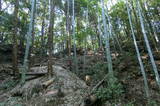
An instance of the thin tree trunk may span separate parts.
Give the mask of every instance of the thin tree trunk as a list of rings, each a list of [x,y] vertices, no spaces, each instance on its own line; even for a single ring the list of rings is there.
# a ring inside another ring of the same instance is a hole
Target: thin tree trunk
[[[31,37],[32,35],[32,41],[29,53],[29,60],[28,58],[29,62],[29,70],[31,66],[33,63],[34,65],[34,58],[32,58],[32,57],[31,53],[32,55],[34,48],[33,50],[34,44],[35,35],[34,30],[35,19],[36,5],[36,0],[35,1],[34,5],[34,9],[33,12],[34,10],[33,15],[33,21],[32,32]]]
[[[95,31],[97,39],[98,45],[98,49],[102,48],[101,47],[101,41],[100,34],[98,30],[98,26],[97,28],[98,25],[95,25]]]
[[[14,73],[16,76],[19,72],[18,65],[18,40],[17,42],[18,38],[17,36],[19,35],[17,35],[18,27],[18,14],[19,4],[19,0],[16,0],[14,6],[15,6],[14,13],[14,18],[13,22],[14,26],[13,37],[13,67]]]
[[[45,16],[46,12],[45,14],[46,10],[46,3],[44,1],[44,7],[42,8],[44,8],[42,17],[42,21],[41,34],[41,48],[42,46],[41,53],[42,58],[46,52],[45,49],[45,40],[44,36],[45,26]]]
[[[24,47],[24,45],[25,35],[23,31],[19,34],[21,34],[20,37],[20,50],[22,51]]]
[[[65,10],[66,9],[65,11],[66,21],[66,28],[67,40],[66,49],[69,57],[69,0],[66,0],[66,4],[65,2],[66,6]]]
[[[136,25],[135,23],[137,31],[137,36],[138,40],[142,40],[143,39],[141,35],[142,35],[142,33],[140,29],[140,25],[138,20],[138,16],[137,16],[135,8],[133,4],[133,1],[131,1],[131,5],[135,19],[135,21]]]
[[[147,34],[151,36],[150,37],[157,52],[158,50],[159,52],[159,47],[157,46],[156,39],[155,40],[153,35],[152,37],[152,33],[154,35],[152,27],[148,18],[147,13],[146,15],[147,11],[143,8],[143,6],[140,2],[140,9],[142,16],[143,20],[144,18],[144,23],[146,23],[145,27],[146,27],[147,30],[146,31]],[[144,12],[143,14],[142,7],[144,11]]]
[[[152,24],[151,22],[152,18],[151,20],[148,15],[149,13],[148,11],[147,13],[148,7],[149,6],[145,3],[144,5],[146,6],[144,8],[142,1],[140,4],[143,10],[144,10],[143,14],[144,12],[144,16],[148,25],[147,24],[148,28],[148,32],[149,30],[151,34],[150,35],[155,46],[155,48],[158,52],[160,50],[159,45],[160,44],[156,31],[155,33],[155,28]],[[151,13],[150,16],[152,16]],[[142,11],[142,10],[141,9],[141,11]],[[155,36],[152,36],[153,35]]]
[[[104,0],[101,0],[102,8],[102,15],[104,28],[104,32],[106,39],[106,50],[108,65],[108,69],[109,73],[111,76],[112,78],[113,74],[113,71],[112,62],[110,50],[109,37],[108,28],[106,22],[105,14],[104,7]]]
[[[75,9],[74,11],[75,7],[73,6],[75,6],[74,2],[76,1],[72,0],[72,27],[73,35],[74,49],[74,57],[75,69],[77,73],[78,69],[78,63],[77,58],[76,47],[76,43],[75,30]]]
[[[20,50],[23,54],[24,48],[25,36],[26,32],[24,27],[20,32]],[[24,17],[23,15],[22,20],[24,20],[24,25],[28,24],[27,23],[27,20],[25,16]]]
[[[70,14],[70,10],[69,12],[70,8],[70,1],[68,0],[66,0],[66,10],[67,8],[66,15],[66,25],[67,39],[67,47],[68,59],[69,57],[68,61],[70,69],[71,71],[71,64],[72,66],[71,61],[71,42],[70,29],[71,23]]]
[[[130,25],[132,34],[132,38],[133,38],[136,51],[138,60],[139,62],[140,68],[143,76],[145,88],[145,90],[147,98],[149,98],[150,94],[149,96],[149,89],[146,75],[144,67],[140,54],[136,40],[136,38],[134,32],[133,26],[132,22],[129,8],[128,4],[128,0],[126,4],[127,8],[127,9],[129,20]]]
[[[148,52],[151,62],[153,68],[156,78],[157,83],[160,88],[160,80],[157,67],[155,63],[154,58],[152,53],[151,48],[149,44],[148,37],[147,37],[144,25],[144,23],[140,9],[140,5],[138,0],[136,0],[136,2],[138,13],[140,20],[142,30],[145,41],[147,48]]]
[[[36,0],[33,0],[32,3],[31,15],[29,27],[29,30],[27,34],[27,40],[25,52],[24,60],[22,74],[22,83],[25,83],[25,77],[26,79],[25,75],[26,73],[29,69],[28,59],[29,55],[30,48],[32,41],[32,33],[33,35],[32,31],[33,33],[34,21],[34,12]]]
[[[109,15],[108,12],[108,7],[106,5],[106,11],[107,9],[106,13],[109,25],[109,28],[110,34],[113,38],[112,38],[114,42],[114,39],[115,39],[118,45],[120,51],[122,54],[122,49],[120,45],[120,43],[116,35],[115,34],[111,24],[111,20]]]
[[[98,26],[99,38],[99,46],[102,51],[102,33],[100,24],[100,20],[99,15],[97,15],[98,17]]]
[[[41,52],[41,56],[43,56],[45,52],[43,51],[45,51],[44,44],[44,31],[45,21],[43,17],[42,21],[41,34],[41,46],[42,48]]]
[[[49,77],[51,77],[53,73],[53,69],[52,65],[53,65],[52,59],[53,45],[53,29],[54,25],[53,27],[54,23],[54,0],[50,0],[50,20],[49,25],[48,40],[48,54],[49,52],[48,61],[48,73]]]
[[[116,48],[115,39],[117,43],[121,52],[122,52],[122,49],[119,42],[117,38],[114,37],[116,37],[113,32],[114,32],[112,29],[112,27],[110,17],[108,14],[108,9],[106,5],[106,14],[108,22],[109,32],[111,38],[113,42],[113,47],[114,45],[115,52],[117,52]]]
[[[70,0],[67,0],[66,3],[67,8],[65,9],[67,9],[66,18],[66,25],[67,37],[67,41],[68,53],[69,59],[71,56],[71,38],[70,34],[71,24],[70,9]]]
[[[87,50],[86,46],[87,42],[87,38],[85,36],[84,41],[84,52],[83,56],[84,54],[83,59],[83,71],[85,71],[86,63],[86,58]],[[88,6],[87,4],[86,17],[86,23],[85,30],[88,35],[87,27],[88,29],[88,22],[89,24],[88,20],[89,22],[88,15]]]

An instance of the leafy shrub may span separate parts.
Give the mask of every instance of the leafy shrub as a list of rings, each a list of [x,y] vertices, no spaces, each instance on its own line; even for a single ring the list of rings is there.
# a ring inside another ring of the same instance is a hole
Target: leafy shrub
[[[109,72],[107,71],[107,64],[104,63],[98,62],[92,67],[89,70],[90,73],[89,73],[89,75],[93,75],[93,77],[95,78],[95,80],[98,80],[103,78],[105,74],[107,74]],[[97,79],[96,79],[97,78]]]
[[[93,79],[96,81],[98,81],[104,77],[104,75],[106,75],[108,73],[107,68],[107,64],[99,62],[97,62],[97,63],[90,67],[88,67],[90,68],[84,71],[80,71],[82,72],[78,73],[78,77],[79,75],[82,79],[83,78],[87,75],[88,75],[92,76],[92,80]]]
[[[117,99],[122,95],[123,91],[122,86],[117,80],[115,77],[108,77],[106,80],[106,86],[102,87],[104,88],[99,88],[96,92],[96,94],[98,98],[99,99],[103,101],[110,99]]]

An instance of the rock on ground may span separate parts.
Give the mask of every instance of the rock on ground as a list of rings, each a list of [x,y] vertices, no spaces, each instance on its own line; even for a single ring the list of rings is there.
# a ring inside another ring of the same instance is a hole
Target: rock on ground
[[[46,76],[41,77],[33,80],[27,81],[24,86],[18,85],[12,90],[7,94],[11,95],[9,97],[17,96],[21,98],[18,102],[16,101],[11,104],[8,101],[8,105],[13,106],[11,105],[18,104],[26,106],[82,106],[84,95],[85,95],[87,90],[88,90],[88,86],[86,85],[84,81],[80,80],[76,75],[69,71],[64,69],[59,66],[53,66],[53,78],[55,79],[53,83],[45,89],[40,86],[40,84],[50,79]],[[41,67],[35,67],[31,69],[32,71],[37,72],[47,72],[47,66],[43,66]],[[61,95],[58,93],[59,89],[62,91]]]

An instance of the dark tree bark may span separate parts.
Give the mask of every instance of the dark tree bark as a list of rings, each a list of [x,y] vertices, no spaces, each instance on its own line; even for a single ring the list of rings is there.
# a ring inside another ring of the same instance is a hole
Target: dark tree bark
[[[45,41],[44,37],[45,31],[44,33],[45,29],[45,25],[46,11],[46,3],[44,2],[43,12],[42,17],[42,21],[41,26],[42,24],[41,31],[41,49],[42,47],[41,52],[41,56],[43,57],[46,52],[45,47]]]
[[[69,8],[70,6],[69,0],[67,0],[66,3],[66,9],[65,13],[66,17],[66,24],[67,38],[67,45],[66,49],[67,48],[68,55],[70,58],[71,54],[71,43],[70,30],[71,23],[70,16]]]
[[[41,34],[41,48],[42,46],[41,55],[43,56],[45,50],[44,47],[44,31],[45,21],[43,17],[42,21]]]
[[[53,44],[53,33],[54,19],[54,0],[50,0],[50,20],[49,24],[48,39],[48,54],[49,52],[48,61],[48,75],[51,76],[52,76],[52,75],[53,71],[52,73],[53,69],[52,65],[53,63],[52,62],[52,58]]]
[[[18,45],[17,47],[18,43],[18,40],[17,42],[18,38],[17,36],[19,35],[17,35],[18,27],[18,12],[19,4],[19,0],[15,0],[14,5],[14,13],[13,26],[14,26],[13,31],[13,58],[12,63],[13,61],[13,67],[14,73],[16,76],[19,72],[18,67],[18,54],[17,56],[18,49]]]
[[[20,40],[19,38],[20,42],[20,51],[23,53],[25,47],[24,42],[25,44],[25,36],[26,32],[24,26],[23,26],[22,30],[20,32],[20,38],[19,36]],[[25,20],[24,23],[25,26],[27,24],[27,20],[25,16],[24,17],[23,15],[22,20]]]

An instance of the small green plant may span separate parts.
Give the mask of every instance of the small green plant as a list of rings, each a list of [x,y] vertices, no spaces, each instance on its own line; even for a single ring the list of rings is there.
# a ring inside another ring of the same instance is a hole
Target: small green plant
[[[4,90],[5,89],[9,89],[17,85],[18,83],[18,81],[13,80],[9,80],[5,82],[5,83],[1,85],[0,89]]]
[[[78,73],[81,78],[83,78],[87,75],[93,76],[91,77],[96,81],[98,81],[103,78],[104,75],[107,74],[107,65],[101,62],[98,62],[96,63],[88,69],[80,73]]]
[[[135,106],[134,103],[134,101],[132,101],[128,103],[123,106]]]
[[[93,66],[89,69],[90,75],[92,75],[96,81],[97,80],[102,79],[105,74],[107,74],[107,70],[106,72],[107,68],[107,65],[103,63],[99,62],[95,63],[97,64],[93,64],[95,65]]]
[[[154,100],[149,100],[148,104],[146,105],[149,106],[158,106],[156,101]]]
[[[115,77],[108,77],[106,81],[106,86],[102,87],[104,88],[99,88],[96,92],[96,94],[98,98],[99,99],[103,101],[111,99],[117,99],[122,95],[123,91],[122,86]]]

